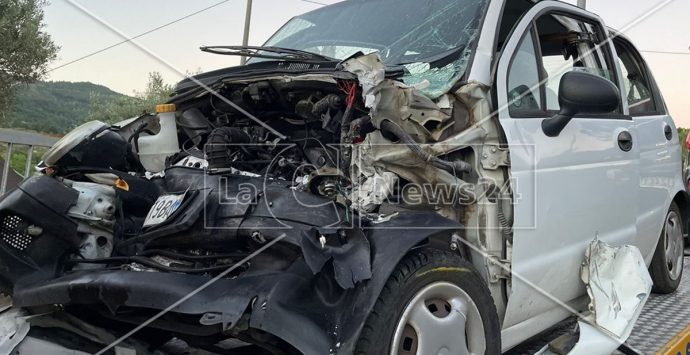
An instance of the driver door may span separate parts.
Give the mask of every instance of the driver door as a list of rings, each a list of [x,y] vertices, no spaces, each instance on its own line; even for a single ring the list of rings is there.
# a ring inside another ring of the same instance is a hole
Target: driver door
[[[580,268],[587,246],[595,237],[615,246],[633,243],[636,235],[637,186],[639,175],[635,128],[630,117],[623,114],[627,108],[622,103],[617,112],[605,115],[577,115],[557,137],[547,137],[542,130],[541,122],[559,111],[558,90],[561,76],[568,71],[585,71],[605,77],[621,87],[612,46],[607,43],[607,33],[600,19],[575,7],[550,1],[537,4],[525,15],[502,51],[498,67],[496,85],[500,123],[505,133],[511,153],[511,170],[515,200],[512,263],[513,276],[504,323],[504,331],[512,327],[520,328],[520,336],[529,337],[570,315],[567,308],[574,305],[580,311],[585,293],[584,283],[580,280]],[[631,149],[621,138],[627,136],[624,132],[632,134],[633,144]]]

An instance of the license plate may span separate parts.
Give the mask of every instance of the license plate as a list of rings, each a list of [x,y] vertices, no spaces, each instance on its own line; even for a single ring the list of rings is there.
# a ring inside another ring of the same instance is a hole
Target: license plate
[[[166,221],[180,206],[186,194],[182,194],[180,195],[164,195],[159,197],[150,210],[146,218],[143,226],[146,227],[158,225]]]

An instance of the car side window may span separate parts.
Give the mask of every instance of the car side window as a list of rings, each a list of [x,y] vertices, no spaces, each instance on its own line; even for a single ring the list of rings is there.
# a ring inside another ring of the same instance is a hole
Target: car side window
[[[560,107],[558,96],[560,81],[564,74],[571,71],[581,71],[601,76],[616,83],[615,66],[607,45],[600,45],[598,26],[581,20],[561,15],[544,15],[536,21],[537,31],[539,38],[544,86],[543,90],[545,104],[548,111],[558,111]]]
[[[541,111],[543,108],[541,105],[539,61],[534,40],[534,33],[532,29],[524,37],[519,48],[512,59],[508,79],[508,87],[509,111],[512,116],[518,116]]]
[[[572,71],[581,71],[601,76],[616,83],[616,66],[609,45],[601,44],[603,40],[600,36],[603,32],[599,25],[559,14],[547,14],[538,18],[533,26],[524,36],[518,49],[512,58],[508,76],[508,89],[509,111],[512,117],[540,117],[551,115],[560,110],[558,95],[561,79],[565,73]],[[623,110],[619,108],[615,113],[621,114]]]
[[[649,78],[649,74],[645,69],[640,55],[628,44],[617,38],[614,43],[618,57],[618,59],[622,72],[624,84],[625,98],[628,103],[630,114],[634,116],[654,114],[658,113],[658,106],[655,100]]]

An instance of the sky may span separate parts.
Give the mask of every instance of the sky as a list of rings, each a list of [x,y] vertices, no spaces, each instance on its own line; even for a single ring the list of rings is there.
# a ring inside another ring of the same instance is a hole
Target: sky
[[[45,10],[46,30],[60,48],[58,59],[49,65],[53,69],[47,79],[57,81],[88,81],[106,86],[121,93],[128,94],[143,90],[150,72],[157,71],[171,84],[184,78],[180,73],[196,73],[239,64],[239,57],[213,55],[199,51],[199,47],[205,45],[229,45],[242,44],[246,0],[230,0],[212,9],[195,15],[139,38],[137,42],[161,59],[164,63],[131,44],[124,44],[63,67],[58,67],[83,56],[122,41],[121,37],[65,0],[52,0]],[[690,127],[690,106],[686,103],[690,98],[690,23],[686,18],[690,11],[690,0],[674,0],[644,20],[640,19],[664,0],[587,0],[587,9],[600,15],[609,26],[624,30],[640,50],[681,52],[689,55],[643,53],[660,87],[677,126]],[[220,2],[219,0],[73,0],[93,14],[111,25],[127,36],[134,36]],[[260,45],[293,16],[321,7],[310,0],[254,0],[249,45]],[[339,0],[316,0],[317,2],[331,4]]]

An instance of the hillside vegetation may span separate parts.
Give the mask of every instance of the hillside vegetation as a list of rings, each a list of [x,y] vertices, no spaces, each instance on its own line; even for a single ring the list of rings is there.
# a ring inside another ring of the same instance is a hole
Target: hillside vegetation
[[[13,110],[3,121],[7,123],[2,127],[27,130],[56,135],[63,135],[80,125],[91,120],[98,120],[109,123],[113,123],[139,115],[145,112],[155,112],[156,105],[167,101],[173,89],[172,85],[165,84],[159,72],[149,73],[149,80],[143,92],[135,91],[131,97],[117,93],[104,86],[86,82],[41,82],[23,86],[18,91]],[[27,154],[26,147],[16,146],[10,159],[12,168],[23,173],[26,162]],[[33,158],[33,163],[37,163],[45,149],[36,148]],[[0,158],[7,159],[6,146],[0,144]]]
[[[126,99],[127,96],[117,93],[104,86],[86,82],[73,83],[69,82],[38,82],[38,83],[21,86],[17,91],[13,110],[6,116],[7,127],[53,134],[65,134],[85,121],[89,113],[93,95],[97,95],[102,101],[115,101]]]

